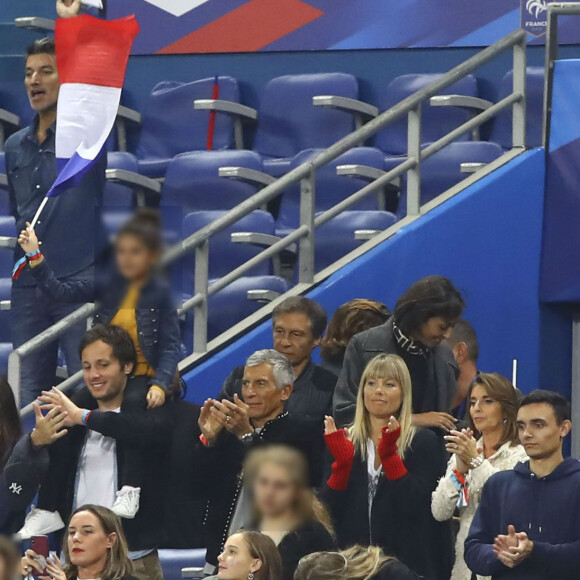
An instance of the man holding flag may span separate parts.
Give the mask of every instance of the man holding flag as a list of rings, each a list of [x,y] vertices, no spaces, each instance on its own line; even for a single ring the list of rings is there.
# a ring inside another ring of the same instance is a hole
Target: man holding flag
[[[38,113],[32,124],[9,138],[4,146],[11,208],[18,232],[32,224],[42,244],[40,250],[24,255],[20,248],[16,247],[12,295],[12,334],[14,347],[20,346],[78,308],[80,304],[54,302],[36,285],[29,266],[42,255],[60,281],[80,279],[89,284],[94,280],[95,266],[106,242],[99,211],[105,183],[106,156],[105,144],[115,121],[131,46],[139,28],[134,16],[106,22],[84,14],[74,18],[60,18],[56,20],[55,41],[41,39],[28,49],[25,84],[31,106]],[[21,405],[27,405],[52,383],[56,371],[57,344],[53,343],[22,361],[21,378]],[[83,322],[65,334],[60,341],[70,374],[80,369],[77,348],[85,329]]]
[[[6,142],[5,151],[11,212],[16,221],[16,230],[21,231],[33,218],[57,177],[55,150],[57,103],[60,88],[54,41],[45,37],[28,47],[25,74],[25,85],[31,106],[37,113],[31,125],[11,136]],[[36,231],[42,242],[42,252],[51,265],[57,277],[62,280],[92,277],[96,251],[102,242],[97,209],[101,203],[105,181],[106,153],[103,153],[80,181],[62,196],[50,198],[36,224]],[[11,329],[14,347],[17,348],[81,306],[75,303],[55,303],[40,291],[28,268],[24,267],[13,279],[11,302]],[[53,384],[57,366],[57,344],[53,343],[22,360],[20,401],[23,406],[33,401],[42,390]],[[82,322],[63,335],[60,341],[70,375],[81,369],[77,346],[87,327]],[[15,250],[15,262],[26,266],[27,259],[18,245]]]

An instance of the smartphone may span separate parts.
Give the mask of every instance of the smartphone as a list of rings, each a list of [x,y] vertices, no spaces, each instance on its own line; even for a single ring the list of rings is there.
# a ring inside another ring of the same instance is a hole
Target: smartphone
[[[37,561],[42,569],[44,574],[46,571],[46,565],[49,555],[49,545],[48,536],[44,535],[39,535],[31,537],[31,550],[37,554]]]

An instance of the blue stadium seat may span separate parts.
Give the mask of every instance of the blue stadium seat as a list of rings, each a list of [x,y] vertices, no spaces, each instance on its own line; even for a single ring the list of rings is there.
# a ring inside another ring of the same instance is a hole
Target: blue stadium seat
[[[349,177],[337,175],[336,168],[341,165],[363,165],[382,170],[384,166],[384,154],[376,148],[360,147],[350,150],[316,171],[316,202],[315,211],[320,212],[330,208],[368,184],[368,180],[357,177]],[[279,214],[276,225],[276,234],[282,236],[299,226],[300,190],[300,184],[294,184],[283,193]],[[380,208],[378,196],[372,195],[350,208],[354,210],[376,210]],[[293,169],[306,162],[316,154],[319,150],[308,150],[300,153],[293,159],[290,168]]]
[[[10,322],[10,310],[0,308],[0,343],[9,343],[11,346],[12,337],[11,339]],[[12,281],[10,277],[3,278],[0,278],[0,302],[6,302],[11,300],[11,289]]]
[[[260,248],[252,245],[235,243],[231,242],[231,234],[235,232],[256,232],[274,236],[274,218],[267,212],[258,209],[221,232],[211,237],[209,245],[210,249],[209,256],[210,267],[209,279],[218,279],[233,269],[243,264],[261,252]],[[184,239],[222,216],[226,212],[220,211],[200,211],[190,213],[184,218],[182,235]],[[193,294],[194,251],[186,255],[184,267],[188,281],[184,291],[189,294]],[[261,276],[273,274],[273,263],[267,259],[248,272],[247,276]]]
[[[7,376],[8,366],[8,360],[9,356],[13,349],[12,342],[7,342],[5,343],[0,343],[0,375]]]
[[[8,191],[6,186],[4,184],[6,174],[5,159],[5,154],[2,152],[0,152],[0,215],[6,215],[10,212]]]
[[[526,142],[528,147],[542,146],[543,110],[544,75],[544,67],[526,67]],[[491,136],[491,140],[498,143],[505,149],[512,149],[512,108],[510,107],[495,117]],[[513,89],[513,71],[509,71],[502,79],[498,86],[497,102],[511,93]]]
[[[108,238],[112,240],[120,228],[133,214],[133,210],[128,207],[120,207],[112,206],[103,208],[102,215],[104,228]]]
[[[159,556],[160,562],[163,572],[164,580],[182,580],[181,569],[188,567],[198,567],[202,568],[205,564],[205,549],[190,549],[186,550],[164,549],[159,549]]]
[[[206,149],[210,115],[208,111],[194,109],[194,101],[198,99],[211,99],[214,88],[214,78],[208,78],[188,83],[165,81],[157,84],[153,89],[142,110],[141,132],[136,152],[138,159],[140,173],[150,177],[162,177],[170,160],[179,153]],[[229,148],[233,143],[233,121],[229,115],[217,113],[215,117],[215,127],[212,147],[216,150]],[[239,90],[237,81],[233,77],[219,76],[219,98],[227,101],[239,102]]]
[[[312,105],[313,97],[323,95],[333,95],[355,99],[359,99],[357,79],[353,75],[341,73],[319,73],[315,74],[289,75],[272,79],[265,87],[262,93],[258,121],[253,149],[263,157],[265,171],[276,178],[287,172],[293,157],[301,151],[314,148],[326,148],[353,131],[355,127],[353,115],[344,111]]]
[[[432,107],[426,104],[422,107],[421,122],[422,122],[421,135],[422,143],[434,142],[453,129],[468,121],[473,115],[468,110],[457,107]],[[391,81],[379,105],[381,111],[387,110],[402,100],[440,78],[441,74],[411,74],[400,76]],[[407,116],[403,115],[376,135],[374,144],[388,156],[396,156],[407,155]],[[478,87],[476,77],[469,75],[438,94],[444,95],[457,94],[474,97],[478,97]],[[470,140],[470,134],[466,134],[461,140]]]
[[[361,230],[367,230],[380,232],[385,230],[396,222],[397,218],[393,213],[385,211],[348,211],[343,213],[316,229],[315,258],[315,268],[318,273],[328,266],[343,257],[364,242],[355,238],[355,232]]]
[[[261,302],[247,299],[247,291],[252,290],[268,290],[278,293],[284,293],[288,288],[287,283],[281,277],[273,275],[273,261],[266,260],[251,270],[243,277],[211,297],[209,303],[208,339],[214,338],[261,307]],[[274,235],[274,220],[268,212],[259,210],[253,212],[235,224],[210,239],[210,270],[209,275],[211,283],[259,253],[262,249],[254,245],[233,243],[230,235],[235,232],[250,232]],[[225,213],[219,211],[194,212],[184,218],[183,236],[187,237]],[[193,294],[194,253],[184,259],[184,295],[186,299]],[[187,351],[191,353],[192,343],[193,316],[190,311],[186,318],[183,339]]]
[[[103,205],[107,206],[128,207],[135,207],[135,196],[133,190],[126,186],[107,181],[105,188],[103,199]],[[109,152],[107,158],[107,169],[121,169],[133,172],[138,174],[138,165],[136,157],[130,153],[124,152]]]
[[[219,177],[218,172],[220,167],[229,166],[241,167],[256,171],[262,172],[263,168],[260,156],[250,151],[203,151],[179,154],[169,164],[161,192],[161,206],[179,206],[183,208],[183,214],[198,211],[231,209],[257,192],[263,185],[235,179]]]
[[[421,205],[425,204],[467,177],[461,170],[461,163],[480,163],[487,164],[503,154],[503,150],[497,143],[487,142],[454,142],[421,163]],[[407,203],[406,188],[403,187],[397,212],[399,219],[407,214]]]
[[[11,276],[14,262],[13,255],[14,251],[13,248],[5,247],[0,247],[0,278],[10,278]],[[15,225],[15,221],[13,217],[4,215],[0,217],[0,237],[16,237],[17,234]]]

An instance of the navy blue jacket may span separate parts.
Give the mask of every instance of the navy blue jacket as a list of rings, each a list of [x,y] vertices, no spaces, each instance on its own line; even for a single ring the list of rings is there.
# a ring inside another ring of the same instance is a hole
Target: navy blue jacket
[[[478,510],[465,543],[465,560],[471,570],[480,575],[491,576],[495,579],[504,578],[523,580],[576,580],[580,574],[580,462],[569,457],[546,477],[539,478],[529,469],[529,462],[517,464],[513,470],[496,473],[485,484]],[[508,525],[514,525],[517,532],[525,532],[534,543],[534,548],[529,557],[516,567],[510,569],[500,562],[493,552],[493,543],[496,536],[507,533]]]
[[[102,153],[81,180],[58,197],[50,198],[35,228],[39,239],[43,242],[42,251],[51,264],[57,277],[62,278],[76,274],[91,266],[95,260],[95,254],[104,248],[106,239],[98,211],[101,206],[105,181],[106,153]],[[5,156],[11,214],[15,217],[17,232],[25,228],[25,223],[31,220],[57,176],[55,153],[55,123],[48,129],[45,141],[40,144],[36,136],[37,118],[31,125],[10,136],[5,143]],[[15,282],[14,286],[32,286],[36,283],[27,268]],[[23,250],[17,245],[14,253],[16,261],[23,256]]]
[[[33,446],[29,434],[22,436],[4,460],[2,469],[0,471],[0,534],[11,535],[17,532],[24,522],[25,511],[36,494],[42,480],[46,474],[49,464],[48,450],[44,447],[38,448]]]
[[[178,315],[172,299],[169,285],[160,277],[154,275],[141,291],[136,313],[139,346],[150,366],[155,369],[155,376],[150,379],[149,386],[156,385],[167,389],[173,381],[182,352]],[[46,260],[34,268],[29,268],[38,286],[55,300],[66,302],[91,302],[95,300],[95,284],[92,277],[63,280],[58,280]],[[127,291],[128,282],[116,274],[107,279],[106,294],[97,289],[98,299],[102,298],[102,306],[94,317],[94,323],[109,323],[115,315]]]

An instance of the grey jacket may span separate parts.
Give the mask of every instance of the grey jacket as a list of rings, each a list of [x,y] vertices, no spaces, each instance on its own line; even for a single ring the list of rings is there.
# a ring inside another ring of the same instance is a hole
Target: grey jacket
[[[398,354],[398,347],[393,332],[394,317],[382,325],[362,332],[354,336],[350,341],[345,354],[342,370],[334,393],[333,402],[334,417],[338,426],[347,426],[353,423],[359,383],[364,370],[369,361],[379,354]],[[427,388],[435,388],[437,393],[437,409],[422,409],[421,412],[436,411],[449,412],[457,388],[456,379],[458,370],[451,349],[445,345],[441,345],[431,350],[431,355],[428,360],[431,367],[429,376],[434,377],[434,385],[428,385]]]

